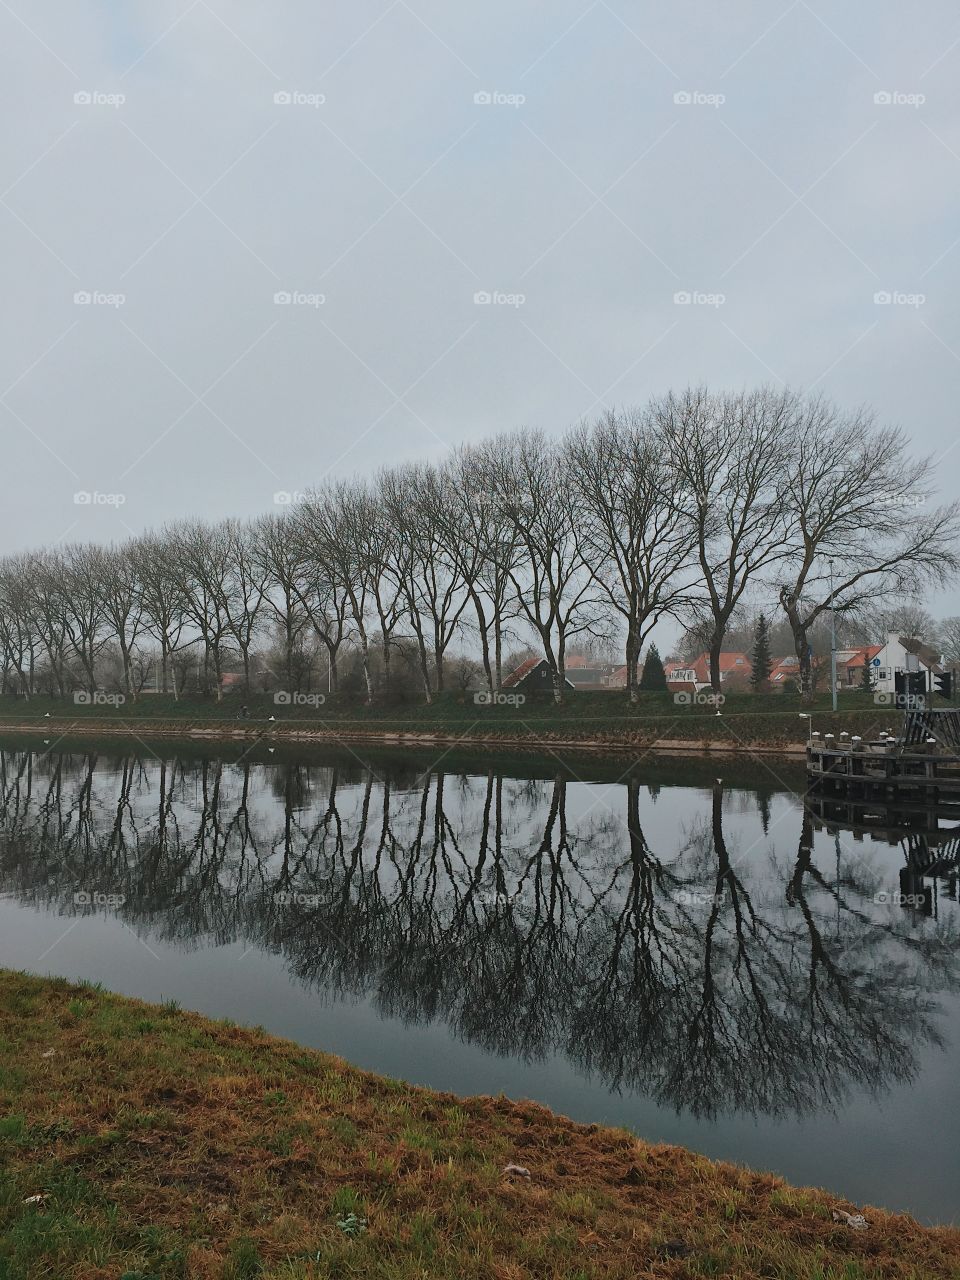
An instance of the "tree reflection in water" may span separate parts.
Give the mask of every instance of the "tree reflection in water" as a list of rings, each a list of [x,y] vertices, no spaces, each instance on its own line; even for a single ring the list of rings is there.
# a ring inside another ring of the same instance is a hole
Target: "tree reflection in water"
[[[0,751],[0,884],[19,901],[64,914],[85,912],[74,893],[123,896],[111,909],[131,930],[187,948],[238,942],[275,951],[299,981],[331,997],[369,997],[380,1011],[415,1025],[441,1019],[455,1035],[497,1053],[533,1060],[557,1052],[612,1087],[636,1092],[703,1118],[734,1110],[773,1115],[835,1107],[854,1091],[875,1091],[912,1077],[921,1047],[938,1043],[935,997],[957,979],[956,924],[876,904],[877,877],[868,859],[844,852],[826,869],[816,865],[810,813],[795,806],[796,853],[781,863],[771,849],[785,844],[786,822],[772,833],[771,792],[688,791],[692,816],[667,846],[652,848],[643,831],[644,811],[657,794],[632,778],[586,807],[580,795],[572,817],[567,777],[527,780],[391,766],[388,772],[356,762],[277,765]],[[765,837],[755,848],[731,848],[727,804],[746,798],[757,808]]]

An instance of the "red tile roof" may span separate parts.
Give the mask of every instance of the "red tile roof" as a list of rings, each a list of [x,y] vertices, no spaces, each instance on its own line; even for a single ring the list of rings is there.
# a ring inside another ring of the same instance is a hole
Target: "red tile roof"
[[[876,645],[871,646],[864,646],[856,650],[851,658],[844,663],[844,667],[851,668],[863,667],[864,663],[872,661],[881,651],[884,646]]]

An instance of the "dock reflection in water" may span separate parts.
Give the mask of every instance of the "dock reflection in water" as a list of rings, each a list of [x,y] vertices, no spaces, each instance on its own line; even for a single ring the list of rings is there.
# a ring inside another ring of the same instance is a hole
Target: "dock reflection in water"
[[[804,806],[801,791],[726,786],[702,771],[696,786],[676,784],[693,766],[632,772],[622,783],[582,782],[555,762],[529,776],[506,776],[483,764],[447,771],[384,758],[361,764],[354,755],[302,761],[155,758],[149,751],[122,757],[98,751],[37,753],[20,748],[0,751],[0,887],[6,896],[0,963],[95,978],[111,988],[156,998],[155,981],[141,981],[122,963],[118,933],[138,936],[161,966],[167,953],[189,951],[194,992],[213,953],[232,946],[237,953],[228,1001],[222,965],[202,1000],[204,1012],[232,1014],[250,984],[249,1020],[353,1058],[354,1044],[342,1018],[325,1020],[323,1012],[349,1001],[380,1022],[383,1047],[362,1063],[453,1091],[473,1086],[458,1068],[468,1050],[509,1060],[518,1091],[588,1118],[633,1124],[645,1136],[671,1138],[729,1158],[764,1162],[798,1180],[826,1182],[856,1198],[860,1182],[876,1199],[932,1217],[950,1216],[960,1182],[939,1176],[942,1196],[878,1172],[868,1116],[892,1089],[898,1101],[884,1120],[896,1150],[898,1114],[917,1143],[916,1116],[901,1101],[950,1058],[944,1027],[958,1025],[957,841],[914,829],[902,846],[834,811]],[[266,964],[274,986],[285,973],[291,1009],[308,1000],[310,1017],[292,1028],[281,1012],[256,1006],[252,993]],[[823,1168],[825,1133],[843,1127],[847,1152]],[[951,1098],[928,1098],[929,1124],[940,1142]],[[10,912],[40,914],[49,927],[9,928]],[[69,924],[77,927],[40,961],[37,939],[57,938]]]

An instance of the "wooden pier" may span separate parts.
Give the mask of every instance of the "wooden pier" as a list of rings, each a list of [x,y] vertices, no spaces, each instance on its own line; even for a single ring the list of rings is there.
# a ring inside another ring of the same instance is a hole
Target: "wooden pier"
[[[885,803],[889,810],[903,814],[903,826],[910,826],[909,810],[960,809],[960,711],[909,712],[900,735],[882,734],[870,741],[854,736],[811,733],[807,749],[807,767],[813,798]]]

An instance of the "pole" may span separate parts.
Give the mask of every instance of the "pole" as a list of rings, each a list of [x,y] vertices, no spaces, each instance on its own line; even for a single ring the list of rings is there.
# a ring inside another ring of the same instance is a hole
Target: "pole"
[[[831,618],[831,673],[832,709],[835,713],[838,709],[837,688],[837,656],[835,602],[833,598],[834,584],[834,563],[831,558],[829,562],[830,572]]]

